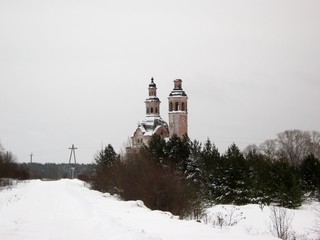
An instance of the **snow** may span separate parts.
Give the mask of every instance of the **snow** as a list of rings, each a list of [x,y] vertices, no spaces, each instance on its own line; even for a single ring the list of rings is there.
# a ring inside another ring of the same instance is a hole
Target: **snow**
[[[258,235],[270,235],[270,226],[271,222],[270,215],[270,207],[266,206],[265,205],[262,209],[260,205],[254,204],[251,204],[243,206],[217,205],[211,208],[207,209],[206,217],[208,224],[213,225],[215,217],[219,212],[225,214],[229,216],[231,211],[234,210],[233,219],[239,222],[235,226],[231,227],[239,230],[237,231],[244,231],[248,234],[253,236]],[[320,203],[316,202],[306,203],[298,209],[294,210],[290,209],[285,209],[288,213],[289,218],[292,218],[291,226],[289,230],[291,233],[295,235],[297,239],[301,239],[305,240],[310,239],[319,239],[312,230],[316,221],[315,209],[320,209]],[[243,214],[240,216],[241,212]]]
[[[268,211],[267,206],[262,212],[258,205],[247,205],[240,208],[246,218],[241,220],[236,226],[219,228],[213,226],[209,218],[215,212],[225,209],[230,206],[218,206],[208,209],[207,224],[189,220],[181,220],[169,213],[158,211],[152,211],[144,206],[143,201],[121,201],[113,196],[88,189],[82,181],[65,179],[57,181],[47,181],[33,180],[19,183],[14,187],[0,190],[0,240],[7,240],[54,240],[75,239],[80,240],[96,239],[113,239],[168,240],[181,239],[185,240],[194,239],[255,239],[268,240],[275,239],[267,230],[265,222],[268,218]],[[314,207],[314,203],[295,211],[294,225],[302,234],[306,231],[305,227],[311,224],[314,219],[310,216]]]

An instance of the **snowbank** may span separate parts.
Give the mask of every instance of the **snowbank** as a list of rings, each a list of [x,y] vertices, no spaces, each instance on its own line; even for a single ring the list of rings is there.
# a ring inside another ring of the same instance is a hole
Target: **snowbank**
[[[185,240],[198,239],[250,239],[274,239],[267,230],[265,222],[268,218],[268,209],[261,210],[257,205],[249,205],[240,208],[245,217],[234,227],[213,227],[209,220],[207,224],[191,221],[180,220],[168,213],[157,211],[152,211],[144,206],[142,201],[120,201],[115,197],[85,188],[83,181],[76,180],[44,181],[34,180],[23,183],[19,183],[15,188],[0,190],[0,240],[7,240],[65,240],[69,239],[86,240],[113,239],[166,240],[181,239]],[[312,220],[310,216],[313,206],[309,205],[295,212],[294,226],[302,225],[297,230],[305,231],[306,221],[310,224]],[[222,206],[216,206],[208,210],[208,216]]]

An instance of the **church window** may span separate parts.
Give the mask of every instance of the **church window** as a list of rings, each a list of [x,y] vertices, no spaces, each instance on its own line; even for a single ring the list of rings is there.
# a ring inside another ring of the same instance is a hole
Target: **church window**
[[[158,112],[158,108],[156,106],[155,111],[156,115]]]
[[[147,114],[149,114],[149,108],[147,108]]]
[[[184,111],[185,111],[185,105],[183,101],[181,105],[181,110]]]
[[[170,102],[169,107],[169,111],[173,111],[173,104],[174,103]]]
[[[175,104],[175,111],[178,111],[179,109],[179,103],[177,101]]]
[[[151,113],[153,113],[153,107],[151,107]]]

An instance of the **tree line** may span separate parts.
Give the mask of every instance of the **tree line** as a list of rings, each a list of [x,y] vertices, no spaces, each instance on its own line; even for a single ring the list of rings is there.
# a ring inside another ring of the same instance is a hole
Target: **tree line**
[[[77,177],[90,182],[93,189],[114,194],[125,200],[134,200],[141,199],[149,208],[172,212],[174,214],[181,216],[199,215],[206,204],[240,204],[257,203],[263,205],[274,203],[280,206],[292,208],[299,207],[305,198],[320,200],[320,133],[315,131],[289,130],[278,134],[276,139],[264,141],[260,146],[249,145],[242,152],[235,143],[231,144],[225,152],[221,153],[212,141],[208,139],[203,143],[197,140],[191,140],[186,136],[182,138],[175,136],[166,141],[158,135],[154,135],[147,146],[137,149],[128,148],[122,156],[118,155],[110,144],[99,151],[95,158],[94,164],[76,166]],[[68,177],[69,164],[48,164],[28,163],[18,164],[12,154],[0,146],[0,185],[3,185],[8,178],[27,179],[31,178],[46,179],[58,179]]]
[[[8,178],[9,179],[13,179],[11,178],[18,179],[28,179],[29,175],[28,171],[19,164],[16,161],[12,153],[4,149],[0,143],[0,186],[7,185],[9,182]]]
[[[94,189],[119,195],[124,200],[142,199],[149,208],[167,211],[182,216],[198,215],[205,204],[242,204],[255,203],[266,205],[273,203],[284,207],[295,208],[301,205],[302,201],[306,198],[320,199],[320,187],[319,132],[305,132],[298,130],[291,130],[278,134],[278,139],[266,141],[258,147],[250,145],[242,152],[235,143],[230,145],[226,152],[221,154],[213,142],[208,139],[203,143],[196,140],[191,141],[187,136],[181,139],[175,135],[166,141],[158,135],[153,135],[148,145],[138,149],[128,149],[124,157],[117,156],[111,144],[100,151],[95,158],[96,162],[92,178],[92,185]]]
[[[65,164],[47,163],[43,164],[39,163],[18,163],[12,153],[4,149],[0,143],[0,186],[2,186],[10,184],[10,179],[17,179],[21,180],[32,179],[36,179],[57,180],[63,178],[71,178],[70,164]],[[75,177],[83,180],[88,181],[92,172],[93,164],[73,164],[73,167],[75,167]]]

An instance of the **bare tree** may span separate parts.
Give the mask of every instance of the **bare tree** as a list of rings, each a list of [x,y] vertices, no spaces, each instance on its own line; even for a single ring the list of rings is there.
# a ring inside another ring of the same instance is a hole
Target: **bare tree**
[[[294,165],[295,166],[301,163],[304,158],[307,154],[308,150],[308,141],[309,143],[308,135],[307,133],[300,130],[288,130],[286,131],[278,134],[278,137],[277,142],[279,146],[279,150],[278,155],[279,153],[280,158],[284,158],[288,160],[290,164]]]
[[[264,155],[265,155],[268,160],[272,162],[276,160],[277,152],[277,147],[276,140],[265,140],[259,147],[259,151]]]
[[[314,131],[290,130],[285,131],[277,134],[277,139],[267,140],[259,146],[259,152],[264,155],[269,161],[282,160],[287,160],[290,164],[294,166],[298,165],[309,155],[313,154],[316,158],[320,159],[320,132]]]
[[[310,149],[312,153],[313,153],[316,158],[320,159],[320,132],[314,131],[313,131],[309,133],[310,135],[310,146],[311,144]]]
[[[279,157],[282,157],[288,160],[290,164],[295,166],[300,164],[308,155],[312,154],[316,156],[317,158],[320,157],[320,133],[315,131],[309,132],[311,131],[291,130],[286,131],[278,134],[277,145],[278,143],[278,153]]]
[[[4,152],[4,149],[0,141],[0,153]]]
[[[253,144],[249,145],[242,151],[244,152],[242,152],[244,157],[247,158],[249,154],[254,152],[255,153],[259,153],[259,149],[257,145]]]

